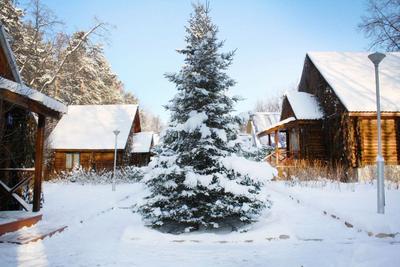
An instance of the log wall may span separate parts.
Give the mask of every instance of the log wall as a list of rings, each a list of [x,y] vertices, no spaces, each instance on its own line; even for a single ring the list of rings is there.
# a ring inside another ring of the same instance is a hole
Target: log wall
[[[131,157],[131,161],[130,164],[136,166],[146,166],[150,162],[151,154],[152,153],[133,153]]]
[[[286,96],[285,96],[282,102],[282,108],[280,120],[282,120],[286,119],[290,117],[295,117],[293,110]]]
[[[326,160],[326,151],[322,128],[321,127],[321,122],[314,121],[310,123],[304,124],[300,126],[300,159],[321,160]]]
[[[386,164],[399,164],[399,154],[398,156],[399,146],[398,119],[394,118],[383,118],[381,122],[382,122],[382,153]],[[377,120],[370,118],[360,118],[361,134],[362,151],[361,153],[362,165],[368,165],[375,164],[378,149],[377,134]]]
[[[321,127],[323,139],[326,150],[326,156],[329,162],[333,165],[340,164],[341,166],[350,167],[353,162],[357,162],[357,159],[351,158],[358,153],[353,151],[358,147],[352,142],[357,142],[354,138],[354,132],[351,126],[353,122],[347,114],[347,110],[336,95],[334,91],[321,75],[307,55],[304,65],[302,77],[299,86],[299,91],[306,92],[312,94],[317,98],[321,108],[324,112],[324,116]]]
[[[400,164],[400,117],[397,117],[396,120],[396,132],[397,148],[397,154],[398,164]]]
[[[51,170],[57,172],[66,171],[66,153],[80,153],[80,165],[86,170],[90,169],[95,170],[112,170],[114,162],[114,151],[90,151],[86,150],[82,151],[76,150],[71,151],[66,150],[62,151],[55,151],[54,158],[54,162]],[[123,165],[123,151],[117,151],[117,165],[119,166]]]

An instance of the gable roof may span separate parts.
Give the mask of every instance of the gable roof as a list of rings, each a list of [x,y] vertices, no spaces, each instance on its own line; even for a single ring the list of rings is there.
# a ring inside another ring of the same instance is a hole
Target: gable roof
[[[267,129],[272,125],[278,122],[280,118],[280,113],[278,112],[255,112],[255,113],[251,115],[256,134],[257,134]]]
[[[126,145],[134,119],[138,110],[138,105],[70,105],[68,108],[68,114],[65,114],[58,123],[50,136],[50,145],[52,149],[102,149],[107,150],[115,148],[115,136],[113,132],[117,128],[120,132],[117,139],[117,149],[124,149]]]
[[[303,92],[294,91],[286,92],[286,96],[297,120],[315,120],[323,118],[323,113],[321,109],[315,96],[311,94]]]
[[[152,132],[138,132],[140,133],[135,133],[133,136],[131,152],[134,153],[146,153],[150,152],[151,148],[153,144],[153,137],[154,133]]]
[[[11,71],[13,81],[1,76],[0,77],[0,91],[5,90],[10,92],[21,96],[26,97],[50,109],[60,113],[67,113],[67,107],[62,103],[38,91],[28,87],[23,84],[13,53],[6,38],[6,33],[5,33],[3,25],[0,24],[0,48],[3,53],[5,57],[6,63]]]
[[[368,58],[369,52],[309,52],[307,55],[326,81],[332,88],[340,100],[349,112],[376,112],[376,95],[374,65]],[[388,112],[400,112],[400,52],[393,52],[391,53],[386,53],[386,57],[382,61],[379,66],[381,97],[381,111]]]

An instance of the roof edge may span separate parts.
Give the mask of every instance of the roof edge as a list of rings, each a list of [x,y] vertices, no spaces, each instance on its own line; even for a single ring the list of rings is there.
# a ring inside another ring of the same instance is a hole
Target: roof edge
[[[6,38],[6,33],[4,29],[4,27],[0,22],[0,45],[5,48],[5,53],[6,59],[11,69],[11,70],[13,77],[17,83],[23,83],[19,71],[14,55],[8,42]]]
[[[315,64],[311,56],[310,57],[310,53],[324,53],[322,52],[310,52],[310,51],[306,53],[306,59],[307,57],[311,60],[310,61],[315,67],[318,71],[318,73],[322,76],[325,81],[333,91],[336,97],[340,102],[344,108],[348,111],[349,111],[349,108],[345,105],[343,101],[338,95],[335,89],[329,82],[325,76],[323,74],[317,65],[318,64]],[[328,51],[327,53],[329,53]]]

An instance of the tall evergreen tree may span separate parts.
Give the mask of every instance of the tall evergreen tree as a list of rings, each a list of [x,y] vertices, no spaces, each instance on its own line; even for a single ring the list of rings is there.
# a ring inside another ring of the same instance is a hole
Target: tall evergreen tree
[[[159,154],[150,164],[151,171],[146,175],[145,180],[151,191],[140,211],[148,223],[154,227],[166,227],[168,231],[188,231],[203,228],[217,228],[226,223],[248,223],[254,220],[265,204],[259,197],[260,183],[252,180],[249,176],[240,173],[225,166],[223,159],[236,152],[237,146],[235,141],[238,128],[236,118],[232,116],[233,106],[237,99],[228,96],[227,91],[235,82],[225,72],[232,61],[234,52],[222,53],[218,51],[224,43],[217,40],[218,27],[211,22],[208,7],[201,4],[197,4],[186,28],[186,47],[178,52],[185,56],[185,64],[178,73],[165,75],[171,82],[175,83],[178,92],[167,107],[171,114],[171,120],[165,132]]]

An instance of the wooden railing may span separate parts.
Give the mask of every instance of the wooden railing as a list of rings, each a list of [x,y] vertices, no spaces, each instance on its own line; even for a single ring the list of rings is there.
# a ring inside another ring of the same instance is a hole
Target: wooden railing
[[[0,189],[2,189],[6,194],[9,197],[16,201],[21,207],[27,211],[30,209],[29,204],[17,193],[20,188],[24,185],[28,184],[32,179],[33,178],[35,169],[33,168],[0,168],[0,173],[9,172],[19,172],[24,174],[25,175],[21,175],[21,179],[14,185],[10,187],[4,182],[0,180]]]
[[[281,166],[290,166],[293,160],[294,160],[299,157],[298,156],[298,152],[293,152],[289,151],[285,148],[279,148],[278,151],[275,150],[265,157],[265,161],[269,162],[271,165],[276,167]],[[277,157],[277,153],[278,155],[278,160]]]

